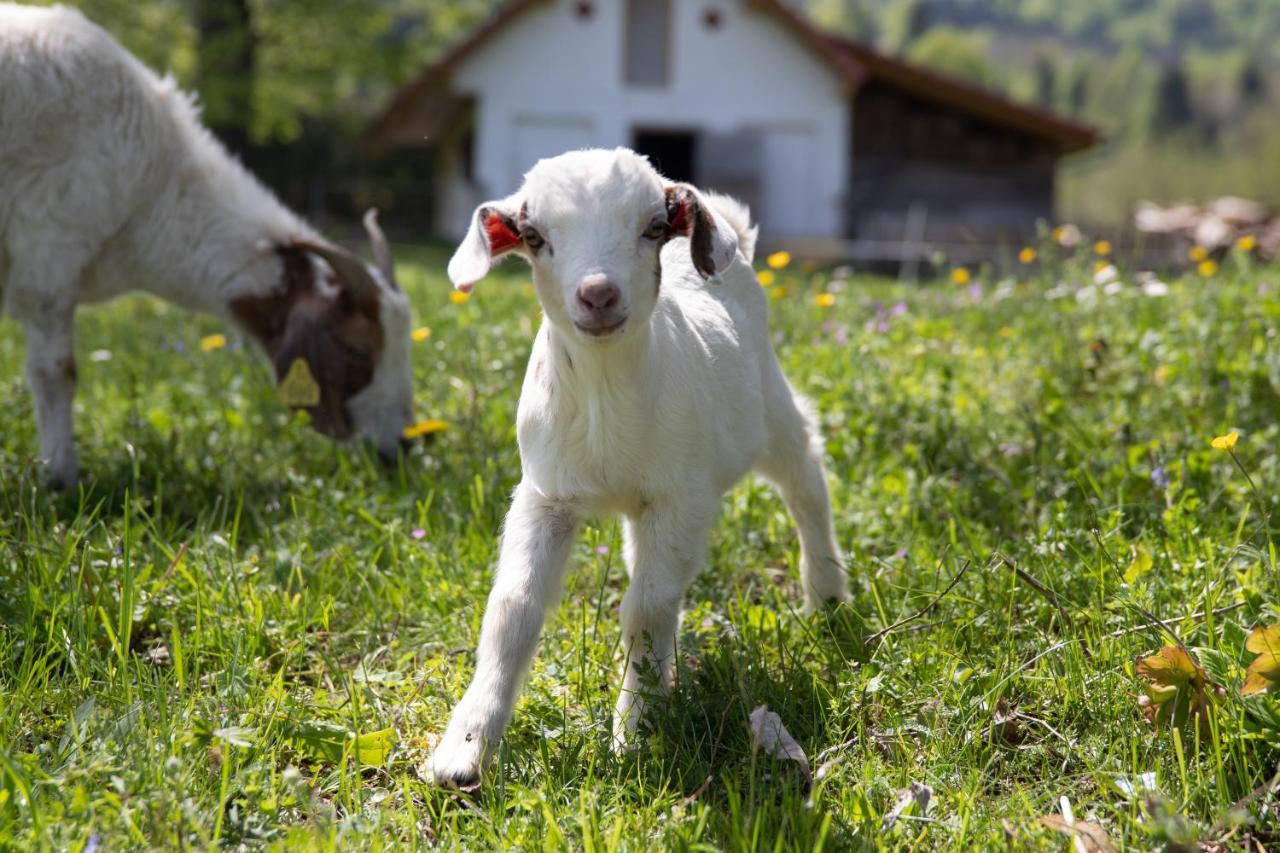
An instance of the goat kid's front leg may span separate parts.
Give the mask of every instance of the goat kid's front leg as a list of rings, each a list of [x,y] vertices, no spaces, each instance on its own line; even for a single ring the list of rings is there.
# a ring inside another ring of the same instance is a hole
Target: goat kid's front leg
[[[624,529],[627,562],[632,578],[622,601],[620,616],[624,665],[621,689],[615,706],[613,740],[615,751],[623,751],[627,746],[644,716],[647,697],[655,686],[665,692],[673,686],[677,634],[684,593],[705,560],[706,538],[714,514],[683,506],[647,510],[628,519]],[[650,681],[656,675],[656,685]]]
[[[472,682],[455,708],[444,735],[432,755],[431,770],[436,783],[450,787],[468,788],[477,785],[484,765],[491,756],[510,721],[521,680],[535,650],[547,608],[557,599],[568,552],[578,525],[577,510],[566,501],[545,497],[524,481],[517,487],[504,525],[498,565],[483,619]]]
[[[48,481],[55,488],[68,488],[79,479],[79,466],[74,436],[72,408],[77,379],[77,371],[74,356],[73,313],[57,311],[46,317],[25,323],[26,341],[26,374],[33,398],[42,462],[46,465]]]

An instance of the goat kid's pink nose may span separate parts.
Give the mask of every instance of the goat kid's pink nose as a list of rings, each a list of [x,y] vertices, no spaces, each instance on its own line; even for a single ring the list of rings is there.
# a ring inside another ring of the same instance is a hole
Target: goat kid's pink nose
[[[585,308],[597,311],[602,311],[613,307],[620,300],[620,292],[618,287],[608,280],[602,279],[597,279],[584,282],[577,289],[577,300]]]

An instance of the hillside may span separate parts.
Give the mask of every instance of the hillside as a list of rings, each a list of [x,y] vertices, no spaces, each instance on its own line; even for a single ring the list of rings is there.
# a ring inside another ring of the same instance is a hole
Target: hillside
[[[1280,4],[1266,0],[1082,0],[1068,4],[1035,0],[901,0],[808,0],[807,10],[818,22],[920,63],[969,78],[1021,100],[1041,104],[1097,125],[1107,137],[1107,146],[1068,165],[1064,178],[1062,215],[1113,226],[1126,220],[1134,201],[1144,198],[1166,201],[1233,193],[1257,197],[1275,206],[1280,199],[1280,118],[1273,106],[1280,91]]]

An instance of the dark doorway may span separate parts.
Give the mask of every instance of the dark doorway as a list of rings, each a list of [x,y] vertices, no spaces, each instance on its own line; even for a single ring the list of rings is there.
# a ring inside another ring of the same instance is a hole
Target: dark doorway
[[[672,131],[636,130],[633,135],[633,148],[639,153],[648,157],[651,163],[668,179],[679,182],[696,183],[696,178],[694,165],[696,161],[696,134],[690,131]]]

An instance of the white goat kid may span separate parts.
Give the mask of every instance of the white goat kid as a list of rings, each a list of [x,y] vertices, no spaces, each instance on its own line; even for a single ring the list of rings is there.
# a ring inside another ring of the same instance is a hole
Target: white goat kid
[[[71,418],[76,375],[73,347],[73,316],[76,306],[140,288],[189,308],[216,314],[244,329],[270,358],[280,380],[302,360],[314,380],[304,395],[314,428],[337,439],[357,435],[372,441],[384,458],[397,453],[402,429],[412,420],[409,305],[392,277],[390,254],[372,217],[365,217],[380,269],[369,269],[348,252],[326,242],[247,173],[200,124],[194,106],[169,80],[156,77],[107,34],[73,10],[0,4],[0,309],[25,326],[28,377],[34,400],[42,455],[54,485],[70,485],[79,475]]]
[[[506,252],[528,260],[545,319],[536,337],[518,406],[517,425],[523,475],[505,522],[496,574],[482,625],[474,676],[431,759],[434,778],[443,785],[473,786],[510,720],[521,678],[535,650],[547,607],[556,599],[572,540],[583,516],[624,515],[625,558],[631,579],[620,612],[625,662],[614,725],[615,746],[623,746],[643,715],[642,673],[651,667],[670,687],[679,616],[685,589],[704,563],[706,542],[723,494],[753,468],[777,485],[799,527],[803,586],[807,607],[845,600],[847,581],[832,525],[820,440],[806,406],[780,372],[767,330],[767,301],[750,265],[756,235],[741,204],[664,180],[645,159],[626,149],[578,151],[537,163],[515,195],[479,206],[469,232],[449,264],[450,279],[465,292]]]

